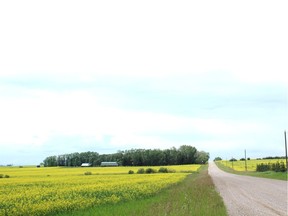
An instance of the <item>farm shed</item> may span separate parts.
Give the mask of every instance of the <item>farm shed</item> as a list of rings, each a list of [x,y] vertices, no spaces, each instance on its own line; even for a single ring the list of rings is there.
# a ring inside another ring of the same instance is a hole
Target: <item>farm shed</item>
[[[83,163],[82,162],[81,167],[90,167],[92,165],[89,163]]]
[[[118,163],[116,162],[101,162],[101,166],[118,166]]]

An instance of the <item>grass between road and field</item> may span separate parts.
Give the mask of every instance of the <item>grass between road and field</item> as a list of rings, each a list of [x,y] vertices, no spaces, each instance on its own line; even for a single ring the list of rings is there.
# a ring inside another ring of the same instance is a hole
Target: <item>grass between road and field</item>
[[[183,181],[164,190],[154,196],[147,198],[113,204],[108,204],[89,209],[72,212],[68,212],[65,214],[61,214],[58,216],[80,216],[101,215],[110,216],[115,215],[119,216],[123,215],[127,216],[132,215],[150,216],[151,215],[155,216],[160,215],[180,216],[189,215],[210,215],[225,216],[227,213],[224,203],[220,195],[215,189],[213,182],[207,171],[208,167],[207,164],[199,169],[199,171],[188,175]]]
[[[252,176],[256,177],[267,178],[272,179],[283,180],[287,181],[287,172],[280,172],[268,171],[264,172],[248,171],[237,171],[235,170],[230,167],[226,166],[222,163],[218,162],[215,162],[218,167],[219,168],[224,171],[235,174],[242,175]]]

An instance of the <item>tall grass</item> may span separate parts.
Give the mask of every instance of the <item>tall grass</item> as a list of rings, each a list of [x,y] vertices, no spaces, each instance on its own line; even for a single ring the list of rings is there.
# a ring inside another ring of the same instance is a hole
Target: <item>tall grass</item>
[[[101,215],[110,216],[114,215],[121,216],[137,215],[146,216],[168,215],[170,216],[203,215],[208,216],[212,215],[223,216],[227,215],[223,200],[215,189],[213,182],[207,171],[207,165],[202,167],[198,173],[192,173],[183,181],[164,190],[152,197],[114,204],[109,204],[75,212],[69,212],[66,214],[61,214],[61,216],[80,216]]]

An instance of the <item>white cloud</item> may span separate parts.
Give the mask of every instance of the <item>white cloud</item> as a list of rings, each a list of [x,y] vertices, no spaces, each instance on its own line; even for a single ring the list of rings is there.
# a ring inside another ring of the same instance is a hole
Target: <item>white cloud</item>
[[[63,136],[81,136],[83,143],[102,142],[105,136],[111,136],[110,146],[134,146],[136,142],[140,147],[145,145],[159,147],[176,144],[164,136],[144,134],[185,134],[194,133],[201,142],[195,138],[195,143],[214,149],[214,145],[224,149],[229,146],[229,139],[237,139],[232,146],[238,146],[243,142],[256,144],[252,140],[260,133],[272,131],[279,130],[283,121],[278,114],[273,115],[270,108],[260,108],[252,111],[259,117],[248,116],[250,110],[249,104],[244,108],[234,106],[211,113],[204,118],[202,109],[209,103],[194,108],[192,114],[178,116],[174,113],[162,112],[151,109],[125,109],[125,101],[119,106],[121,98],[116,98],[117,88],[111,89],[103,83],[106,90],[115,93],[110,95],[98,89],[96,93],[88,89],[76,88],[73,84],[81,82],[91,84],[100,77],[111,77],[120,82],[124,79],[139,80],[145,79],[150,94],[157,91],[175,95],[183,96],[181,105],[192,96],[199,95],[194,98],[196,104],[200,98],[209,95],[213,106],[224,103],[224,95],[241,99],[240,94],[246,97],[256,89],[247,89],[247,84],[278,86],[286,88],[288,81],[284,75],[287,71],[288,30],[285,26],[288,19],[287,1],[243,1],[239,2],[223,1],[212,2],[178,1],[147,1],[143,2],[131,1],[51,1],[47,2],[35,1],[4,1],[0,2],[0,88],[1,92],[0,97],[1,110],[0,115],[0,144],[3,148],[8,144],[14,147],[33,146],[41,147],[51,141],[51,137],[61,134]],[[70,85],[68,89],[53,88],[52,81],[48,87],[31,88],[28,83],[24,86],[9,83],[6,78],[13,80],[24,78],[42,77],[54,80],[62,80],[63,85]],[[233,108],[238,109],[243,119],[238,118]],[[269,101],[278,95],[277,91],[269,96]],[[267,113],[270,120],[261,119]],[[215,139],[212,144],[207,139]],[[277,126],[270,124],[281,122]],[[283,105],[279,103],[272,108]],[[284,110],[277,109],[281,114]],[[109,98],[113,103],[108,104]]]
[[[93,1],[80,2],[76,1],[52,1],[48,3],[36,1],[19,1],[17,5],[7,2],[2,2],[0,23],[2,31],[0,56],[2,60],[0,65],[1,73],[12,74],[46,73],[65,76],[72,76],[76,74],[77,78],[88,79],[95,74],[137,76],[163,76],[182,73],[186,74],[213,71],[227,71],[234,74],[241,79],[249,81],[269,81],[273,80],[280,81],[286,80],[281,77],[288,69],[286,64],[288,43],[286,39],[288,35],[288,31],[284,27],[288,18],[285,9],[288,3],[282,0],[274,4],[268,1],[238,2],[223,1],[206,3],[186,1],[181,2],[169,1],[145,1],[145,3],[130,1],[97,2]]]
[[[250,122],[244,123],[213,118],[214,119],[204,119],[198,118],[173,116],[173,115],[148,112],[142,111],[129,111],[119,108],[106,106],[98,102],[97,96],[84,91],[76,91],[60,93],[54,93],[43,91],[31,92],[31,96],[26,98],[1,99],[2,108],[0,125],[4,135],[1,138],[0,143],[5,144],[8,140],[16,145],[42,143],[55,133],[60,133],[67,136],[72,135],[91,136],[100,139],[99,136],[112,135],[115,139],[127,138],[126,144],[139,137],[135,142],[142,143],[144,139],[140,134],[151,133],[168,133],[186,133],[194,132],[216,136],[222,136],[235,134],[253,132],[257,130],[263,130],[263,125],[254,124]]]

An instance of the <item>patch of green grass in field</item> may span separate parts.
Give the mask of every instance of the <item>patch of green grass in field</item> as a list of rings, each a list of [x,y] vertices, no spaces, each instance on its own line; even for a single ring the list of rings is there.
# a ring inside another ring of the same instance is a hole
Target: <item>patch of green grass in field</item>
[[[67,214],[61,214],[61,216],[83,216],[98,215],[113,216],[111,215],[123,216],[136,215],[147,216],[154,215],[152,216],[163,215],[176,216],[197,215],[201,215],[210,216],[208,215],[226,216],[227,212],[223,201],[219,194],[215,189],[213,182],[207,171],[207,165],[205,165],[196,173],[192,173],[182,182],[172,186],[149,198],[142,199],[125,202],[122,202],[115,204],[104,205],[89,209],[73,212],[67,212]]]
[[[288,178],[287,172],[280,172],[268,171],[264,172],[248,171],[237,171],[233,169],[230,167],[226,166],[222,163],[220,162],[216,162],[216,165],[222,170],[231,173],[240,175],[244,175],[257,177],[268,178],[272,179],[283,180],[287,181],[287,176]]]

